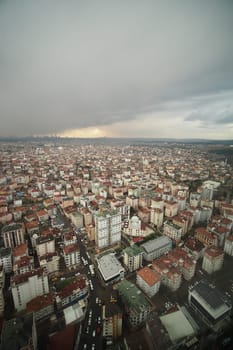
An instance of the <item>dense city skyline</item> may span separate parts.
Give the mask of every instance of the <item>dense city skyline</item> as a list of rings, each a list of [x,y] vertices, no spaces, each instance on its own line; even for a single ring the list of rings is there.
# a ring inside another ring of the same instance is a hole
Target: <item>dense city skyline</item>
[[[14,136],[50,135],[81,137],[130,137],[231,139],[233,135],[233,105],[232,101],[233,93],[233,44],[230,38],[233,27],[233,1],[219,1],[191,2],[179,1],[168,3],[161,1],[132,1],[115,3],[106,1],[88,3],[80,1],[56,2],[0,1],[0,30],[3,34],[0,40],[1,49],[0,70],[0,92],[1,137]]]

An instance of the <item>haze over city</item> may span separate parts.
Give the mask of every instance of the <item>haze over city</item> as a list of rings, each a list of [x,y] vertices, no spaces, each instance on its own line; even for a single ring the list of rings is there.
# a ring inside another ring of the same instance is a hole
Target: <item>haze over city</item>
[[[226,139],[233,138],[233,42],[231,36],[233,29],[233,1],[227,1],[134,1],[43,1],[0,1],[1,58],[0,63],[0,93],[1,137],[15,136],[54,135],[72,137],[160,137]]]

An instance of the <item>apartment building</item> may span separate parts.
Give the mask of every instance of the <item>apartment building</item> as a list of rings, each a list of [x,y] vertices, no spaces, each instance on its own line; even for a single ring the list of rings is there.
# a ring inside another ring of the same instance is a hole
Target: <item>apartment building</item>
[[[66,285],[62,287],[62,289],[57,292],[56,298],[56,302],[58,309],[62,309],[74,303],[87,298],[88,296],[88,284],[87,280],[84,276],[80,276],[74,280],[70,280]]]
[[[218,245],[218,240],[216,235],[206,229],[207,228],[201,227],[199,227],[195,230],[194,235],[195,239],[199,240],[202,243],[206,246],[211,246],[213,245],[217,247]]]
[[[135,271],[141,267],[142,267],[143,253],[140,247],[135,244],[134,245],[126,247],[123,251],[123,258],[124,264],[128,269],[130,272]]]
[[[41,296],[38,296],[33,299],[27,303],[26,308],[27,313],[34,313],[36,322],[37,321],[44,320],[48,318],[53,314],[54,310],[54,299],[52,293],[48,293]]]
[[[48,234],[48,235],[39,236],[36,240],[36,247],[37,254],[38,256],[42,256],[49,253],[54,253],[55,251],[55,240],[52,234]]]
[[[221,249],[215,246],[211,246],[207,247],[204,253],[202,265],[202,269],[206,271],[206,272],[210,274],[221,269],[223,265],[224,257],[224,251]]]
[[[39,257],[39,261],[40,267],[44,269],[48,274],[58,271],[59,271],[59,267],[60,257],[57,252],[53,252],[55,253],[48,253]]]
[[[118,291],[121,299],[124,305],[126,313],[126,319],[131,327],[135,328],[145,323],[150,313],[151,309],[150,305],[146,298],[144,297],[142,293],[135,285],[128,281],[129,280],[124,279],[121,283],[118,284],[116,288]]]
[[[10,274],[12,271],[13,267],[12,254],[12,250],[11,248],[7,248],[1,247],[0,250],[0,264],[3,265],[5,272],[5,273]]]
[[[225,241],[224,248],[224,252],[229,255],[232,256],[233,256],[233,235],[229,235],[226,239]]]
[[[182,279],[182,274],[177,267],[175,267],[172,261],[166,256],[162,256],[159,258],[155,259],[152,263],[152,268],[157,272],[160,277],[161,283],[162,284],[168,287],[171,291],[175,291],[180,287]]]
[[[98,249],[102,249],[115,244],[119,243],[121,240],[121,214],[120,214],[115,210],[105,210],[107,211],[102,211],[96,214],[95,217],[95,228],[96,230],[95,235],[95,239],[96,245]]]
[[[160,286],[160,278],[158,274],[153,270],[146,266],[138,271],[137,270],[136,277],[136,283],[149,297],[153,297],[159,290]]]
[[[80,251],[78,246],[77,243],[73,243],[75,244],[70,244],[63,247],[63,253],[65,264],[67,268],[74,268],[80,265]]]
[[[162,227],[163,223],[164,215],[164,210],[159,208],[151,208],[150,211],[150,223],[151,223],[158,228]]]
[[[170,221],[166,221],[164,224],[163,230],[163,234],[169,237],[173,240],[177,242],[179,242],[181,240],[182,234],[182,227],[179,226]]]
[[[10,247],[13,248],[17,246],[25,242],[25,232],[24,225],[20,223],[14,223],[6,225],[2,229],[2,235],[5,249],[6,248]]]
[[[0,265],[0,317],[2,316],[4,312],[5,302],[3,290],[5,285],[5,271],[3,265]]]
[[[188,253],[183,249],[178,247],[174,249],[170,251],[169,251],[167,256],[178,269],[181,272],[184,279],[189,281],[194,276],[196,268],[196,260],[190,257],[189,253]]]
[[[21,274],[14,275],[11,279],[11,285],[12,293],[15,309],[18,311],[24,310],[28,302],[38,296],[49,293],[48,279],[47,275],[44,270],[40,268]]]
[[[122,328],[123,314],[121,308],[116,304],[115,303],[110,305],[107,303],[102,306],[102,333],[104,338],[109,339],[115,340],[122,336]]]

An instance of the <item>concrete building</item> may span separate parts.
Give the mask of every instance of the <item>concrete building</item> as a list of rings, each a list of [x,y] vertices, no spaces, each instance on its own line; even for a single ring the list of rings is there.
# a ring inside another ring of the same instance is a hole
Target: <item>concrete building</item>
[[[131,272],[136,270],[142,267],[143,253],[140,247],[135,244],[133,245],[128,247],[123,250],[123,258],[124,264],[128,269]]]
[[[37,334],[35,322],[35,318],[32,313],[26,315],[13,318],[9,320],[3,322],[3,325],[1,337],[1,350],[9,350],[7,349],[15,350],[19,350],[17,349],[24,350],[22,349],[29,350],[38,350],[37,341]]]
[[[121,308],[115,303],[110,305],[107,303],[102,306],[102,331],[103,337],[107,339],[111,339],[114,341],[118,338],[122,336],[122,320],[123,316]]]
[[[160,286],[160,278],[156,272],[149,268],[149,267],[146,266],[138,271],[137,270],[136,277],[136,283],[149,297],[153,297],[159,290]]]
[[[233,256],[233,235],[229,235],[226,239],[225,241],[224,248],[224,252],[229,255],[232,256]]]
[[[102,211],[99,213],[95,215],[95,230],[96,228],[95,237],[96,245],[98,249],[102,249],[115,244],[119,243],[121,240],[121,214],[120,214],[115,210],[105,210],[107,211]]]
[[[79,212],[72,212],[70,218],[72,223],[75,227],[77,229],[82,228],[84,224],[84,220],[83,215]]]
[[[5,303],[5,301],[3,291],[5,284],[5,271],[3,265],[0,265],[0,316],[2,316],[4,311]]]
[[[48,234],[50,235],[40,236],[36,239],[36,248],[37,254],[38,256],[42,256],[49,253],[54,253],[55,251],[55,240],[52,234]]]
[[[172,241],[169,237],[163,236],[150,240],[140,246],[143,253],[143,258],[147,261],[151,261],[157,258],[166,253],[170,250],[172,249]]]
[[[180,287],[182,279],[182,274],[177,267],[175,267],[171,259],[170,259],[166,256],[162,256],[159,258],[155,259],[152,263],[152,268],[158,273],[160,277],[161,283],[167,287],[172,291],[176,291]]]
[[[102,256],[98,257],[97,256],[96,262],[97,260],[97,265],[98,269],[100,272],[104,282],[107,284],[111,284],[123,279],[124,277],[124,269],[113,253],[109,253]]]
[[[65,263],[66,267],[69,268],[77,267],[80,263],[80,251],[78,245],[75,243],[65,246],[64,245],[63,251]]]
[[[163,223],[164,215],[164,210],[159,208],[151,208],[150,211],[150,222],[154,225],[159,228],[162,227]]]
[[[135,285],[128,281],[129,280],[124,279],[121,283],[117,285],[117,289],[125,308],[127,320],[129,324],[133,329],[145,323],[150,313],[151,309],[150,305],[146,298],[144,297],[142,293]]]
[[[25,242],[25,232],[24,225],[19,223],[12,223],[14,224],[10,224],[3,227],[2,230],[1,234],[4,242],[4,247],[6,248],[10,247],[13,248]]]
[[[181,240],[182,234],[182,227],[179,226],[170,221],[166,221],[164,224],[163,234],[169,237],[173,240],[177,242],[179,242]]]
[[[205,280],[201,280],[194,285],[189,288],[188,300],[190,305],[201,319],[201,320],[205,322],[208,326],[213,327],[217,325],[229,315],[232,307],[231,300],[224,295],[226,294],[221,293],[215,286],[211,285]]]
[[[11,278],[11,285],[12,293],[15,309],[18,311],[24,310],[28,302],[38,296],[49,293],[48,279],[47,274],[41,269],[36,269],[32,271],[21,274],[16,275]]]
[[[202,269],[206,271],[206,272],[210,274],[221,269],[223,264],[224,258],[224,251],[221,249],[214,246],[207,247],[204,253],[202,265]]]
[[[35,298],[28,302],[26,306],[27,313],[34,313],[36,321],[43,320],[50,317],[53,314],[54,310],[54,301],[52,293],[49,293],[44,295]]]
[[[195,239],[199,240],[202,243],[206,246],[210,246],[215,245],[213,246],[218,246],[218,240],[217,236],[203,227],[198,227],[195,231],[194,235]]]
[[[139,237],[143,236],[142,227],[141,228],[142,224],[141,220],[138,216],[134,215],[129,220],[124,222],[124,226],[123,229],[124,233],[130,236],[136,237],[140,236]]]
[[[11,273],[13,268],[12,257],[12,249],[10,248],[2,248],[4,247],[0,248],[0,264],[2,264],[4,268],[6,274],[7,273]]]
[[[48,253],[39,257],[39,261],[40,267],[44,269],[48,274],[58,271],[59,271],[59,267],[60,257],[57,252],[53,253]]]
[[[82,300],[86,299],[88,296],[88,284],[87,279],[83,276],[79,275],[77,279],[71,279],[65,286],[63,285],[62,284],[61,289],[57,290],[56,301],[58,309],[62,309],[70,305]]]
[[[184,249],[178,247],[168,252],[167,256],[178,269],[181,272],[184,279],[189,281],[194,276],[196,268],[196,260],[191,257]]]

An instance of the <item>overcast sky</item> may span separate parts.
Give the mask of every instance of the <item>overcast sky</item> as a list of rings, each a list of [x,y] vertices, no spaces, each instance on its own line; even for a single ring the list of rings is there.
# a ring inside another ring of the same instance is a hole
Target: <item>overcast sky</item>
[[[0,0],[0,136],[60,135],[86,137],[100,136],[115,137],[160,137],[226,139],[233,138],[233,0],[219,0],[160,0],[130,0],[92,0]]]

